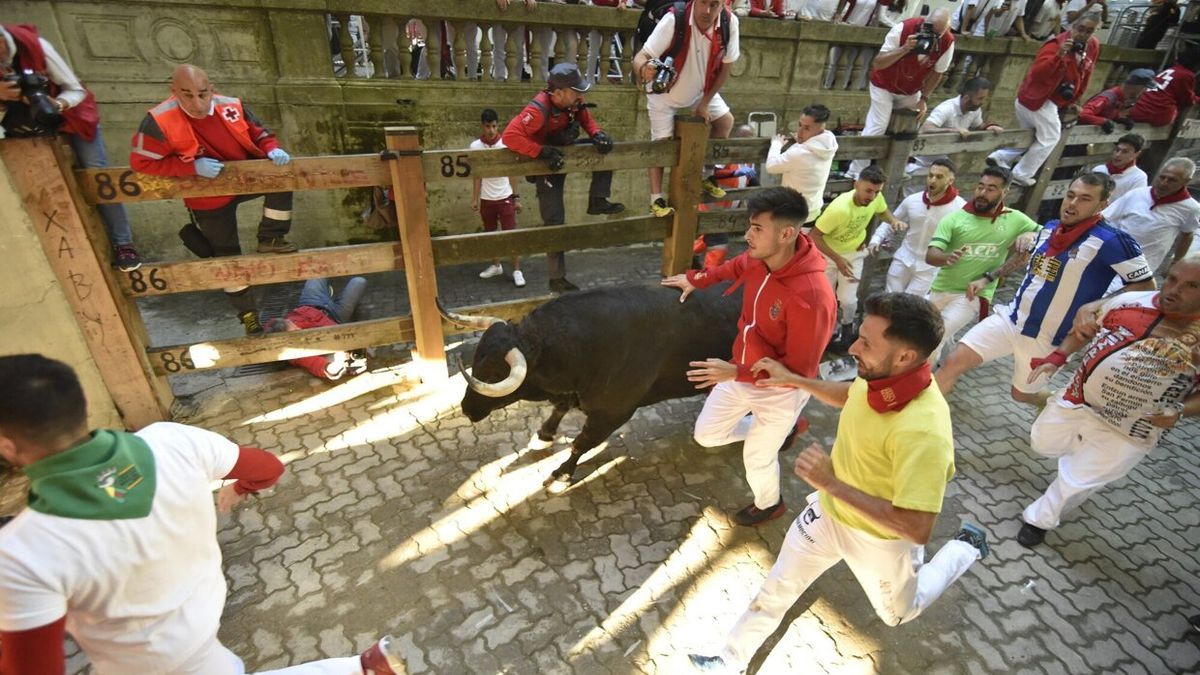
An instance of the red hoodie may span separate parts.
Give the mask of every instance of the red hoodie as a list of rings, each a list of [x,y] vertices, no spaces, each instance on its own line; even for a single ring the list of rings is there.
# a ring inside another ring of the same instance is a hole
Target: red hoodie
[[[1062,45],[1071,39],[1070,31],[1065,31],[1048,40],[1039,50],[1018,91],[1018,102],[1027,109],[1037,111],[1048,99],[1060,107],[1066,107],[1078,100],[1086,90],[1100,52],[1100,43],[1094,36],[1088,39],[1082,60],[1073,53],[1063,58],[1059,53]],[[1075,84],[1074,94],[1069,100],[1058,93],[1059,85],[1064,82],[1071,82]]]
[[[760,260],[751,259],[746,252],[717,267],[687,273],[688,281],[700,289],[724,281],[736,281],[730,292],[743,284],[743,305],[739,323],[739,333],[733,347],[732,361],[738,366],[737,382],[754,382],[750,367],[763,357],[770,357],[784,364],[790,371],[806,377],[815,377],[821,356],[831,336],[836,315],[836,299],[825,274],[826,260],[807,236],[801,234],[797,242],[797,253],[780,269],[773,272]]]

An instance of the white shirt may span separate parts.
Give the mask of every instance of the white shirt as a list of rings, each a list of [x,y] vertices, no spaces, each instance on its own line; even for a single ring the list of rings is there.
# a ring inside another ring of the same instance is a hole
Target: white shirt
[[[506,199],[513,194],[512,184],[508,177],[490,177],[481,179],[480,200],[497,201]],[[502,149],[506,147],[499,138],[493,145],[487,145],[481,139],[477,138],[469,144],[469,149],[473,150],[494,149]]]
[[[944,129],[974,129],[983,125],[982,109],[964,113],[961,106],[961,96],[955,96],[937,105],[929,114],[925,122]],[[922,173],[939,157],[946,158],[943,156],[914,156],[905,172],[912,174],[915,170]]]
[[[798,14],[801,18],[816,21],[824,21],[829,22],[833,20],[833,16],[839,0],[802,0],[798,10]]]
[[[924,202],[924,191],[909,196],[903,200],[894,212],[895,218],[908,224],[908,229],[904,233],[902,242],[895,254],[895,258],[918,272],[926,271],[935,267],[925,263],[926,252],[935,233],[938,223],[947,215],[962,209],[966,202],[960,195],[945,204],[927,207]],[[884,222],[877,229],[872,238],[871,244],[881,245],[890,236],[891,228]]]
[[[855,4],[850,8],[844,11],[846,15],[845,22],[851,25],[865,26],[870,24],[873,17],[877,3],[876,0],[849,0]]]
[[[143,518],[109,521],[66,518],[26,509],[0,531],[0,631],[22,631],[42,626],[67,616],[66,630],[75,638],[99,673],[173,672],[216,636],[226,594],[211,483],[229,474],[238,459],[238,446],[218,434],[174,423],[155,423],[136,433],[150,446],[155,458],[156,487],[150,514]]]
[[[963,28],[963,19],[967,9],[972,7],[972,23],[977,19],[978,15],[976,8],[982,0],[979,0],[964,0],[962,5],[951,15],[950,25],[951,31],[960,32]],[[984,4],[987,4],[987,0],[983,0]],[[1055,0],[1048,0],[1052,2]]]
[[[1070,13],[1078,12],[1088,6],[1090,0],[1070,0],[1063,8],[1061,16],[1060,28],[1063,30],[1068,30],[1072,22],[1067,18]],[[1053,0],[1046,0],[1049,2],[1053,2]]]
[[[1030,25],[1026,26],[1028,33],[1036,39],[1043,40],[1059,32],[1063,10],[1056,0],[1046,0],[1043,4]]]
[[[1148,186],[1149,182],[1147,174],[1134,163],[1118,175],[1112,176],[1115,186],[1109,198],[1110,205],[1126,193],[1132,190]],[[1109,174],[1107,164],[1101,164],[1093,168],[1094,172]]]
[[[1168,204],[1162,204],[1152,209],[1152,187],[1144,187],[1132,190],[1110,204],[1103,212],[1104,218],[1115,227],[1131,235],[1143,249],[1143,254],[1152,270],[1157,270],[1172,250],[1179,233],[1194,233],[1200,224],[1200,203],[1191,198]]]
[[[976,10],[982,12],[972,27],[972,36],[985,37],[989,35],[996,37],[1004,37],[1014,25],[1017,18],[1023,16],[1025,11],[1026,0],[1013,0],[1010,4],[1009,9],[988,19],[988,14],[1002,4],[1002,0],[990,0],[984,8]],[[1047,0],[1047,2],[1055,3],[1055,0]]]
[[[825,187],[838,146],[836,138],[831,131],[826,130],[802,143],[795,143],[788,148],[786,152],[782,152],[783,144],[777,136],[772,140],[765,166],[766,172],[770,174],[782,174],[782,186],[794,189],[803,195],[809,208],[808,222],[814,221],[823,208]]]
[[[708,63],[711,56],[711,40],[715,39],[720,30],[721,13],[707,35],[694,24],[693,18],[689,13],[690,37],[689,52],[675,83],[669,91],[662,94],[649,94],[661,98],[669,106],[677,108],[687,108],[695,105],[702,97]],[[662,17],[643,47],[641,52],[652,58],[658,58],[670,48],[675,35],[675,13],[669,12]],[[733,63],[740,57],[739,40],[739,22],[737,16],[729,13],[729,43],[725,49],[722,63]]]
[[[900,37],[903,31],[903,24],[897,24],[889,30],[881,47],[880,53],[892,51],[901,48]],[[945,73],[950,66],[953,60],[954,50],[955,45],[952,43],[946,51],[939,58],[934,67],[934,71],[940,73]]]

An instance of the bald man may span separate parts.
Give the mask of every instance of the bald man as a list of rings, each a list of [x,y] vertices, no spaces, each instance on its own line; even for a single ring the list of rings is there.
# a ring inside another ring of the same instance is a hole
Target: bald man
[[[279,145],[276,139],[239,99],[215,94],[206,72],[194,65],[184,64],[176,68],[172,78],[171,97],[150,110],[132,140],[130,164],[138,172],[162,176],[215,178],[223,171],[225,161],[269,159],[276,165],[288,164],[290,157]],[[292,192],[266,194],[184,198],[192,220],[178,233],[187,248],[200,257],[236,256],[242,253],[238,236],[237,205],[264,196],[262,219],[259,224],[257,253],[291,253],[298,248],[284,238],[291,228]],[[224,289],[248,335],[262,333],[250,286],[233,286]]]
[[[955,36],[949,31],[950,11],[941,7],[926,17],[916,17],[904,20],[892,27],[872,65],[869,90],[871,101],[862,132],[863,136],[879,136],[886,132],[894,107],[913,109],[924,115],[930,94],[935,90],[953,61]],[[855,178],[869,164],[869,160],[857,160],[851,163],[850,174]]]

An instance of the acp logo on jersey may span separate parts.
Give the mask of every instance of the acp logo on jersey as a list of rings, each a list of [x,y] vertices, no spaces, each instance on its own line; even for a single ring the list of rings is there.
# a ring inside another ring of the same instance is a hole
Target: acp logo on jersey
[[[978,243],[976,244],[970,244],[965,246],[966,250],[964,257],[971,258],[992,258],[998,256],[1001,248],[996,244],[992,243]]]

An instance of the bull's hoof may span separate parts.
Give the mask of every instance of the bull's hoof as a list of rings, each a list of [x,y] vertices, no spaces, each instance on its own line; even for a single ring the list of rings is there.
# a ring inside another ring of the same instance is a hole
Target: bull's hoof
[[[556,494],[564,491],[571,486],[573,482],[571,474],[553,474],[543,483],[549,492]]]
[[[531,438],[527,445],[528,448],[532,450],[543,450],[551,448],[554,440],[553,436],[544,439],[540,433],[535,433]]]

